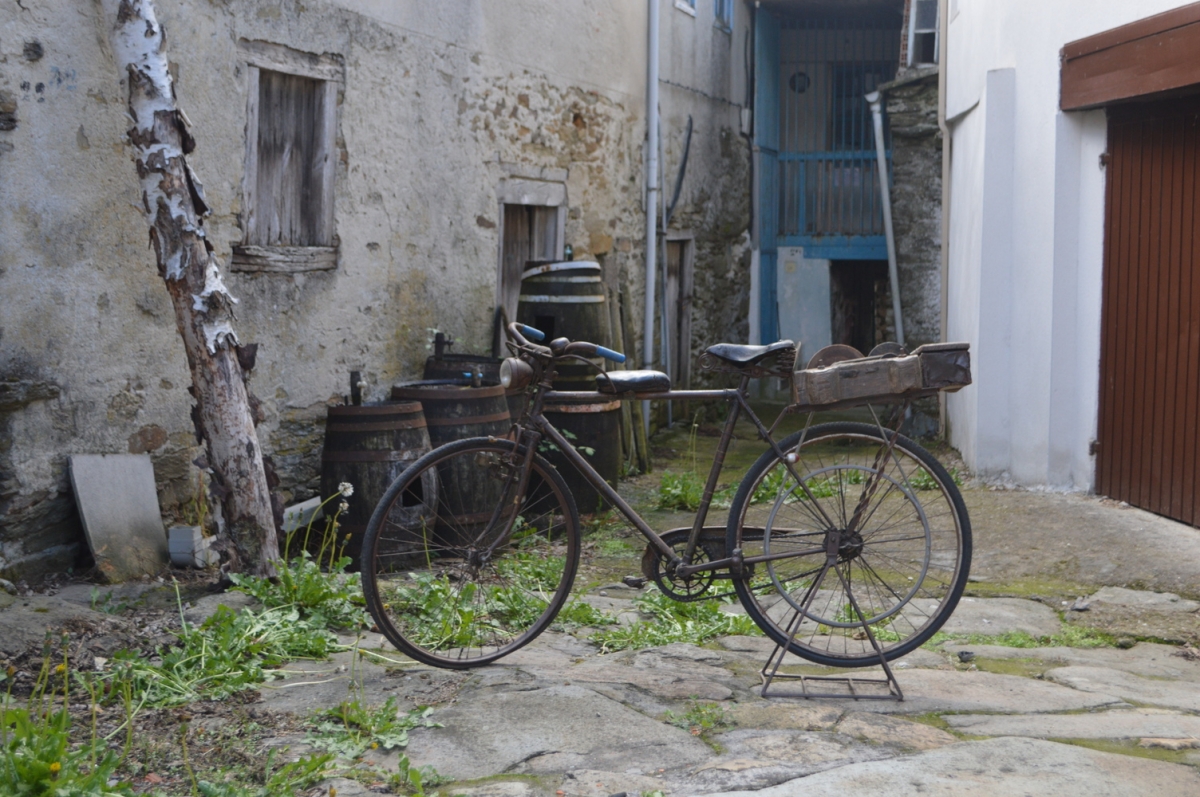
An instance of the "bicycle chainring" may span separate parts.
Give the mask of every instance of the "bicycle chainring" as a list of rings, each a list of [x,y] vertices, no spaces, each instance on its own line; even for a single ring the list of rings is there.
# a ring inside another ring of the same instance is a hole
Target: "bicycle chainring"
[[[709,594],[716,577],[716,571],[703,571],[684,578],[679,578],[668,573],[666,568],[667,562],[655,547],[648,545],[642,557],[642,571],[644,576],[655,583],[664,594],[676,601],[689,602],[708,599],[719,596]],[[725,557],[723,540],[703,533],[694,554],[692,565]],[[690,533],[687,528],[662,534],[662,538],[681,558],[685,553]]]

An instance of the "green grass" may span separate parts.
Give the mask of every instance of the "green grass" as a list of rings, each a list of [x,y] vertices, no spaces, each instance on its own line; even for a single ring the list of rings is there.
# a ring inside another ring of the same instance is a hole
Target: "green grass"
[[[721,611],[721,605],[734,603],[732,598],[718,599],[685,603],[674,601],[654,587],[648,587],[646,593],[634,600],[640,612],[653,615],[654,620],[598,632],[590,637],[590,641],[600,644],[602,653],[628,649],[638,649],[681,642],[699,645],[715,637],[733,635],[762,635],[761,631],[748,616],[731,614]]]
[[[1064,624],[1058,634],[1036,637],[1024,631],[1012,631],[996,635],[976,634],[954,634],[943,632],[936,633],[923,647],[932,649],[946,642],[980,645],[993,645],[1016,648],[1059,647],[1087,648],[1110,647],[1116,645],[1116,637],[1106,632],[1090,628]]]
[[[416,644],[431,650],[442,650],[486,644],[507,632],[517,635],[532,625],[545,610],[553,593],[557,588],[565,563],[564,557],[514,553],[495,561],[500,583],[455,585],[446,575],[425,571],[410,573],[411,585],[392,585],[387,597],[388,605],[405,616],[405,635]],[[555,618],[555,627],[563,629],[614,624],[616,619],[582,601],[570,599]]]
[[[715,730],[721,730],[732,726],[733,722],[728,716],[726,710],[720,704],[709,702],[704,704],[692,698],[685,712],[679,714],[668,710],[665,714],[666,721],[670,724],[688,730],[693,736],[703,736]]]
[[[258,612],[248,609],[236,612],[222,606],[200,626],[184,622],[175,644],[160,648],[156,659],[149,659],[136,652],[124,651],[115,655],[107,671],[100,679],[109,695],[124,681],[131,686],[134,700],[140,704],[158,707],[178,705],[205,699],[219,700],[277,677],[275,669],[287,661],[299,659],[325,659],[332,653],[345,649],[325,626],[302,619],[297,608],[287,606]]]

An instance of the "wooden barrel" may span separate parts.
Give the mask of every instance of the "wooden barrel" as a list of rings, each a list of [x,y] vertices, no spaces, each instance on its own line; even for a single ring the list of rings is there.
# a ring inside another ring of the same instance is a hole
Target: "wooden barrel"
[[[562,432],[606,482],[616,488],[621,464],[620,435],[621,401],[596,402],[578,399],[546,399],[543,412],[549,421]],[[565,479],[575,499],[579,511],[586,514],[607,509],[610,505],[559,451],[549,451],[546,456]]]
[[[505,436],[509,432],[511,421],[504,388],[497,384],[486,384],[477,388],[466,382],[455,384],[446,384],[441,380],[398,384],[392,388],[391,399],[399,401],[418,401],[423,409],[431,443],[435,447],[455,440],[478,436]]]
[[[427,358],[424,370],[424,380],[453,380],[457,383],[465,385],[472,379],[468,374],[478,373],[482,384],[494,385],[499,383],[499,372],[502,359],[484,355],[466,354],[444,354],[440,357],[434,356]],[[523,390],[506,391],[506,400],[511,418],[515,420],[520,417],[525,405],[526,398]]]
[[[394,479],[413,461],[432,448],[421,405],[415,401],[402,402],[384,402],[372,405],[331,407],[328,411],[321,474],[321,497],[326,498],[338,491],[340,483],[349,483],[353,488],[353,494],[343,499],[350,508],[339,517],[340,535],[350,534],[350,541],[338,540],[339,547],[345,542],[347,556],[351,556],[357,569],[365,528],[378,502]],[[315,552],[322,543],[314,533],[308,545]],[[328,515],[336,508],[332,502],[326,509]],[[314,531],[322,521],[314,523]]]
[[[393,400],[419,401],[424,410],[430,439],[434,447],[456,440],[480,436],[505,436],[510,432],[511,423],[505,391],[500,385],[487,385],[476,388],[468,384],[453,384],[417,382],[397,385],[392,390]],[[455,533],[467,533],[487,522],[501,497],[499,482],[480,478],[476,464],[462,457],[453,460],[437,473],[441,486],[437,495],[435,532],[443,542],[469,542],[455,537]]]
[[[548,339],[561,337],[611,346],[610,316],[599,263],[585,261],[574,261],[550,263],[531,261],[523,273],[516,320],[545,332]],[[595,371],[582,364],[564,364],[559,367],[554,386],[556,390],[595,390]],[[593,361],[603,370],[603,359],[597,358]]]

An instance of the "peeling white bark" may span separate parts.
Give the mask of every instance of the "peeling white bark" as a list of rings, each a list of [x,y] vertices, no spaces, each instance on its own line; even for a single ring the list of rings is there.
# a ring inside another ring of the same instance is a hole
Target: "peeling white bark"
[[[194,145],[186,118],[177,107],[165,49],[165,35],[156,18],[153,0],[101,0],[116,62],[128,82],[131,127],[128,133],[141,185],[143,204],[158,265],[170,293],[192,373],[197,431],[207,444],[214,496],[220,499],[220,515],[232,542],[230,567],[271,575],[279,555],[268,487],[244,374],[233,348],[238,345],[232,309],[238,301],[228,292],[202,227],[202,217],[208,213],[202,186],[185,160]]]

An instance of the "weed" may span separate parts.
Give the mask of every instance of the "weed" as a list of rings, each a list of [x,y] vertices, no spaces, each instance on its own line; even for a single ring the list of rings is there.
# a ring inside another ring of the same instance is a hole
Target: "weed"
[[[221,781],[216,783],[200,779],[196,784],[198,794],[202,797],[280,797],[297,794],[318,782],[333,775],[336,771],[332,764],[334,756],[330,754],[306,755],[298,760],[275,767],[276,750],[272,750],[267,757],[260,785]]]
[[[357,759],[370,750],[381,748],[391,750],[405,747],[408,742],[408,730],[419,727],[440,727],[428,719],[433,709],[420,707],[400,716],[395,697],[389,697],[383,705],[374,707],[366,706],[358,699],[344,701],[336,707],[318,712],[314,715],[306,742],[315,747],[347,759]]]
[[[452,582],[447,575],[422,570],[411,574],[412,586],[395,586],[388,596],[388,604],[407,615],[407,629],[415,644],[432,649],[467,647],[486,643],[497,630],[528,628],[543,613],[558,585],[564,566],[564,557],[541,557],[532,553],[516,553],[494,561],[499,578],[493,584],[468,583],[461,586]],[[558,628],[612,624],[614,619],[582,601],[570,600],[560,611],[555,622]]]
[[[242,574],[230,574],[236,589],[254,597],[268,608],[294,607],[299,613],[300,618],[316,626],[350,630],[370,627],[359,574],[345,572],[353,560],[343,554],[350,537],[348,533],[339,540],[340,528],[338,517],[349,508],[345,501],[341,500],[320,534],[319,544],[314,555],[310,547],[313,521],[320,510],[315,510],[305,529],[298,556],[289,556],[298,529],[289,534],[285,542],[283,562],[277,565],[277,575],[274,579]],[[342,482],[338,491],[323,501],[320,507],[353,494],[353,486]]]
[[[322,570],[309,551],[305,550],[288,562],[277,566],[277,575],[275,579],[239,574],[230,574],[237,590],[250,595],[269,608],[295,607],[300,618],[316,626],[350,630],[357,630],[369,626],[359,574],[344,572],[352,560],[348,557],[337,558],[328,572]]]
[[[666,721],[672,725],[688,730],[694,736],[702,736],[714,730],[719,730],[731,726],[732,722],[727,715],[725,709],[717,703],[702,703],[692,698],[686,711],[681,715],[668,710],[666,714]]]
[[[651,586],[645,595],[638,597],[635,601],[640,611],[653,615],[655,619],[650,622],[640,622],[629,626],[599,632],[589,639],[601,645],[601,653],[627,649],[637,649],[680,642],[699,644],[716,637],[730,635],[761,635],[761,631],[748,616],[731,614],[721,611],[721,604],[734,602],[729,598],[682,603],[675,601]]]
[[[114,602],[112,591],[106,592],[102,594],[98,587],[92,587],[90,595],[90,607],[95,611],[111,615],[118,615],[123,613],[130,607],[131,603],[126,599],[121,599]]]
[[[4,702],[0,707],[0,793],[21,797],[127,797],[133,794],[129,784],[118,781],[114,774],[125,759],[109,749],[96,732],[94,712],[91,740],[81,745],[71,745],[70,686],[64,652],[64,663],[51,667],[49,648],[47,644],[41,670],[26,708],[11,707],[12,667],[0,674],[0,680],[9,681]],[[61,696],[50,687],[54,675],[63,676]]]
[[[342,648],[334,635],[322,626],[301,619],[299,611],[293,607],[283,607],[257,612],[248,609],[235,612],[223,606],[200,626],[184,622],[176,644],[158,649],[157,662],[128,651],[115,654],[108,674],[102,677],[109,685],[109,693],[126,683],[139,705],[164,706],[179,705],[201,699],[221,699],[274,678],[273,668],[293,659],[323,659]]]

